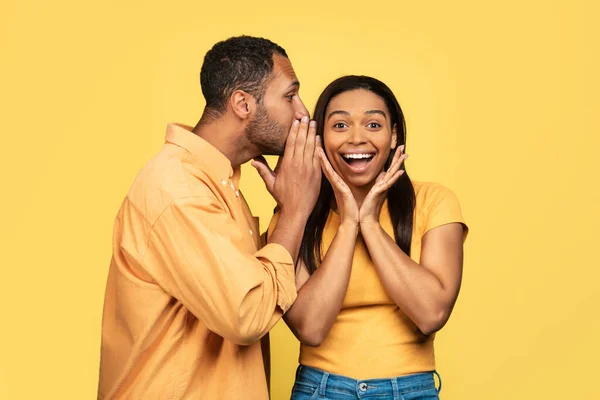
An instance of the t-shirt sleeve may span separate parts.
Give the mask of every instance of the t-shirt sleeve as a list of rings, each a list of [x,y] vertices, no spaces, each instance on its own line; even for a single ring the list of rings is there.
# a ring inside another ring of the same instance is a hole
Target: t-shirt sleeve
[[[461,208],[457,197],[451,190],[441,185],[434,185],[426,197],[430,198],[426,223],[424,233],[430,230],[440,226],[452,223],[459,223],[463,225],[464,235],[463,240],[466,239],[468,232],[468,227],[463,216]]]

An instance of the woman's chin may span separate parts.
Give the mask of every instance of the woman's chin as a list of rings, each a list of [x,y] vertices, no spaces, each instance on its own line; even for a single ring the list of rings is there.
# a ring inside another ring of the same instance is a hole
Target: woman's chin
[[[345,177],[344,180],[351,188],[353,187],[359,189],[370,189],[376,178],[370,175],[372,174],[359,174],[361,175],[356,175],[349,177]]]

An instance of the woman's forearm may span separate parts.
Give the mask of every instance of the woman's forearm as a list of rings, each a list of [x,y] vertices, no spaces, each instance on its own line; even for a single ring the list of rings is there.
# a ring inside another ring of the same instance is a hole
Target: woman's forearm
[[[460,267],[456,266],[455,254],[444,254],[435,256],[434,264],[448,262],[450,273],[442,279],[427,268],[415,262],[401,250],[394,240],[385,232],[379,223],[370,223],[360,226],[366,244],[376,269],[388,294],[399,307],[417,326],[426,335],[432,334],[442,328],[447,321],[454,305],[459,290],[462,271],[462,242],[460,242]]]

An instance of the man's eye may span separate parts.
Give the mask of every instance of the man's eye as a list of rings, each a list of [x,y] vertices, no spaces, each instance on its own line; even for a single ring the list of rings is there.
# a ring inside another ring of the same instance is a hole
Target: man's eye
[[[368,127],[373,129],[380,128],[381,126],[380,124],[375,122],[372,122],[367,125]]]
[[[290,101],[292,101],[293,97],[294,99],[295,94],[292,94],[285,97]]]

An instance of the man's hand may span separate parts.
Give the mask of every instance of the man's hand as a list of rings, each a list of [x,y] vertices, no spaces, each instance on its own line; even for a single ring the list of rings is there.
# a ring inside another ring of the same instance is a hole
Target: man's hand
[[[285,151],[279,162],[277,173],[271,170],[263,157],[257,157],[252,163],[264,181],[268,190],[280,206],[282,214],[297,216],[306,220],[310,214],[316,202],[320,190],[321,176],[321,170],[320,161],[316,150],[319,140],[316,135],[316,123],[305,116],[301,121],[295,120],[290,130],[286,143]]]

